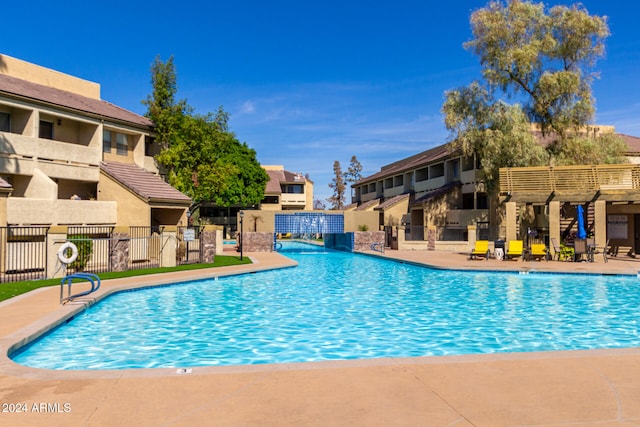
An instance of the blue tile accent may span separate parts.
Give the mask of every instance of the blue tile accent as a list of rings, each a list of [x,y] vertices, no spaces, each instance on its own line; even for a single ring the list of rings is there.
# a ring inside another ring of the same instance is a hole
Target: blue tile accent
[[[275,233],[296,233],[300,234],[331,233],[344,233],[344,217],[340,214],[330,214],[307,212],[297,212],[292,214],[275,214]]]

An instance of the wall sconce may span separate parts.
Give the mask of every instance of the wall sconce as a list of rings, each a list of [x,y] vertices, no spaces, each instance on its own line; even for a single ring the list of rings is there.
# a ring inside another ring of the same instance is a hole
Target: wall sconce
[[[60,119],[57,120],[57,124],[59,127],[62,123],[62,120]]]

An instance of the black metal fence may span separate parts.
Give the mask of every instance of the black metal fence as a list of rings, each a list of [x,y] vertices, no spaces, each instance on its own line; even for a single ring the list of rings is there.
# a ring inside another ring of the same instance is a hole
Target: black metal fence
[[[114,227],[110,226],[69,226],[67,233],[67,240],[75,244],[78,249],[78,256],[75,261],[69,264],[67,268],[73,271],[81,271],[91,273],[95,273],[108,272],[112,271],[110,258],[112,239]]]
[[[47,236],[49,227],[0,227],[0,282],[11,282],[16,281],[40,279],[46,277],[47,253]]]
[[[202,227],[196,226],[190,226],[188,227],[182,226],[177,227],[177,237],[176,260],[178,265],[197,263],[201,263],[203,258],[202,247],[200,243],[200,238]]]
[[[111,226],[68,226],[65,240],[75,244],[78,253],[76,258],[67,265],[67,273],[79,272],[98,273],[114,271],[133,270],[162,267],[163,239],[163,227],[130,227],[128,232],[119,233]],[[10,227],[0,227],[0,283],[28,280],[42,279],[56,273],[46,269],[63,268],[57,259],[58,254],[48,254],[49,227]],[[178,265],[184,264],[201,263],[203,259],[203,253],[200,241],[202,227],[179,227],[177,235],[176,260]],[[55,256],[55,262],[48,263],[48,259]]]

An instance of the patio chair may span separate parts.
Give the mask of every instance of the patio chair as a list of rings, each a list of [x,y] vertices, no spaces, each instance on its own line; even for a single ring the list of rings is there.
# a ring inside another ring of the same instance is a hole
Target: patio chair
[[[543,257],[547,262],[549,258],[549,252],[545,244],[539,243],[532,243],[531,246],[529,254],[529,258],[532,259],[541,260]]]
[[[507,252],[505,254],[505,259],[512,259],[520,257],[522,257],[523,253],[523,241],[521,240],[510,240],[508,244]]]
[[[551,241],[554,251],[554,255],[558,261],[562,261],[573,260],[574,253],[572,249],[568,247],[560,245],[555,238],[552,238]]]
[[[607,263],[608,261],[607,255],[610,250],[610,248],[609,244],[610,240],[608,238],[604,247],[602,247],[594,246],[592,253],[592,257],[596,254],[602,252],[604,262]]]
[[[470,253],[469,259],[476,259],[479,257],[484,257],[486,261],[489,257],[489,240],[476,240],[474,249]]]
[[[574,261],[582,261],[583,256],[585,256],[587,261],[589,261],[589,251],[586,239],[576,239],[574,243]]]

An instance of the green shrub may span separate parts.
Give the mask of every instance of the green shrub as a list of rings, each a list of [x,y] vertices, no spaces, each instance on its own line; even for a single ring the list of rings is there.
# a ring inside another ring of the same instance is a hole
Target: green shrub
[[[67,237],[69,241],[77,246],[78,252],[78,256],[75,261],[67,266],[77,271],[83,271],[91,257],[93,249],[93,242],[90,236],[86,235],[72,235]],[[64,255],[70,256],[69,253]]]
[[[364,224],[366,225],[359,225],[358,228],[359,231],[368,231],[369,228],[368,225]]]

